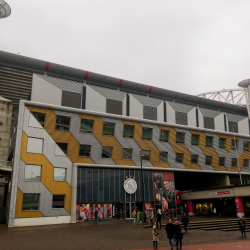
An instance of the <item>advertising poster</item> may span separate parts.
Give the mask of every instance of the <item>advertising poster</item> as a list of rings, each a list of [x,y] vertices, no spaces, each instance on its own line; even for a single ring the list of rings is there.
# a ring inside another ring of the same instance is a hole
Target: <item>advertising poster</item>
[[[171,211],[172,210],[176,209],[175,194],[174,173],[172,172],[155,172],[153,175],[154,190],[154,194],[155,202],[157,210],[161,208],[162,213],[167,213]]]

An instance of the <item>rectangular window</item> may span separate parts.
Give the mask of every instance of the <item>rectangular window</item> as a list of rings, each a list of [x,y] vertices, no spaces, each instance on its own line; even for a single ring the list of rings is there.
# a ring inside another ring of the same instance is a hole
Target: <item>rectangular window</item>
[[[90,157],[91,147],[91,145],[84,145],[80,144],[79,155],[79,156],[84,157]]]
[[[239,133],[238,132],[238,122],[228,121],[229,132]]]
[[[159,157],[159,161],[162,162],[167,162],[167,160],[168,152],[160,152]]]
[[[46,114],[37,112],[31,112],[32,114],[43,127],[44,127],[45,120]]]
[[[152,128],[144,127],[143,127],[142,134],[142,139],[149,140],[151,140],[152,136],[152,133],[153,129]]]
[[[191,140],[191,144],[194,145],[199,145],[199,139],[200,135],[196,134],[192,134]]]
[[[94,120],[85,119],[81,119],[80,132],[87,133],[93,133],[93,130]]]
[[[215,129],[214,122],[214,118],[206,117],[204,117],[204,128],[211,129]]]
[[[106,104],[106,112],[111,114],[122,115],[122,101],[107,99]]]
[[[169,131],[167,130],[160,130],[160,141],[164,141],[168,142],[169,136]]]
[[[52,209],[53,208],[64,208],[64,205],[65,195],[53,195]]]
[[[25,168],[25,181],[40,181],[41,179],[41,166],[39,165],[26,165]]]
[[[110,147],[103,146],[102,149],[102,158],[112,158],[112,149],[114,148]]]
[[[56,121],[56,125],[55,129],[57,130],[64,131],[69,131],[70,127],[70,117],[64,116],[58,116],[57,114]]]
[[[243,151],[249,151],[249,142],[244,141],[243,144]]]
[[[142,150],[142,160],[146,160],[149,161],[150,159],[150,151],[148,150]]]
[[[238,166],[237,165],[237,158],[232,158],[231,166],[234,167]]]
[[[123,148],[123,159],[127,160],[130,159],[128,160],[132,159],[132,153],[133,149]]]
[[[183,154],[181,153],[176,153],[176,162],[179,163],[183,163]]]
[[[176,124],[184,125],[188,125],[187,122],[187,113],[181,112],[176,111],[175,113],[176,119]]]
[[[219,166],[225,166],[225,157],[219,157]]]
[[[250,167],[249,166],[249,159],[244,159],[243,162],[243,166],[246,168]]]
[[[212,147],[213,145],[213,137],[209,136],[206,136],[206,146],[208,147]]]
[[[236,149],[236,146],[238,150],[238,144],[239,140],[236,140],[232,139],[232,149]],[[236,144],[236,145],[235,146],[235,144]]]
[[[212,156],[206,156],[206,160],[205,161],[206,165],[212,165]]]
[[[177,132],[176,135],[176,143],[184,143],[185,139],[185,133],[181,132]]]
[[[65,154],[66,156],[67,154],[67,148],[68,144],[66,143],[57,143],[57,144]]]
[[[54,168],[54,181],[66,181],[66,169],[64,168]]]
[[[103,135],[114,136],[115,127],[115,123],[105,122],[103,124]]]
[[[134,137],[134,126],[132,125],[124,125],[123,137],[127,137],[132,138]]]
[[[39,210],[39,200],[40,194],[32,194],[24,193],[23,196],[22,211],[27,211],[31,210],[35,211]]]
[[[226,146],[226,138],[219,138],[219,148],[225,148]]]
[[[193,155],[192,153],[191,158],[191,164],[198,164],[198,155]]]

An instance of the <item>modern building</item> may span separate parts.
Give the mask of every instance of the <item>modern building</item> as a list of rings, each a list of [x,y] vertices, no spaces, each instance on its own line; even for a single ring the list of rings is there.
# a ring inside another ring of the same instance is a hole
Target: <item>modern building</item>
[[[249,213],[250,195],[249,189],[250,173],[249,161],[250,157],[249,145],[250,137],[248,114],[246,108],[172,91],[123,80],[0,51],[0,72],[4,72],[5,79],[12,79],[13,91],[9,97],[18,110],[18,114],[15,118],[9,156],[14,159],[9,219],[9,226],[16,226],[67,223],[91,219],[130,218],[133,209],[143,210],[143,205],[147,208],[160,209],[164,212],[181,213],[185,210],[191,213],[212,214],[216,210],[217,214],[235,216]],[[22,82],[23,92],[18,93],[17,87],[22,75],[29,78]],[[239,182],[238,166],[240,167],[243,185],[238,186]],[[20,95],[26,95],[26,100],[20,101],[19,107],[17,101]],[[10,94],[0,90],[0,95]],[[8,81],[4,89],[11,87]],[[0,78],[0,84],[7,81]]]

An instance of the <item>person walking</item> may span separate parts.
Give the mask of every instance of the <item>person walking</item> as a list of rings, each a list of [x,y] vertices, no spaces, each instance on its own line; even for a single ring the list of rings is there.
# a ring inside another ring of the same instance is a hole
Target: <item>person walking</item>
[[[239,228],[239,229],[241,232],[243,238],[243,234],[244,234],[245,238],[246,236],[247,238],[245,230],[246,224],[245,220],[243,219],[245,218],[240,217],[238,222]]]
[[[176,250],[180,249],[180,250],[182,249],[182,245],[183,233],[181,231],[181,227],[179,223],[179,221],[175,221],[175,234],[176,246]],[[181,246],[180,247],[180,248],[177,247]]]
[[[160,212],[159,211],[158,209],[157,214],[157,220],[156,224],[157,228],[161,230],[161,220],[162,216]],[[159,226],[160,224],[160,228]]]
[[[187,232],[187,226],[189,223],[189,219],[186,213],[184,213],[184,215],[182,217],[182,222],[184,226],[185,232],[186,234]]]
[[[135,209],[132,213],[132,217],[134,218],[134,224],[135,226],[136,222],[137,217],[136,219],[137,215]]]
[[[143,226],[146,222],[147,225],[147,214],[145,210],[143,212]]]
[[[97,222],[98,216],[98,212],[96,208],[95,213],[95,219]]]
[[[167,238],[169,239],[169,243],[171,247],[171,250],[173,250],[174,244],[175,231],[175,227],[172,223],[172,221],[170,218],[166,226],[166,230]]]
[[[149,218],[151,223],[151,226],[153,226],[153,222],[154,216],[153,210],[152,208],[149,214]]]
[[[153,241],[154,249],[157,249],[158,246],[157,246],[159,239],[159,233],[157,232],[157,228],[155,224],[153,227],[152,233],[153,235]]]

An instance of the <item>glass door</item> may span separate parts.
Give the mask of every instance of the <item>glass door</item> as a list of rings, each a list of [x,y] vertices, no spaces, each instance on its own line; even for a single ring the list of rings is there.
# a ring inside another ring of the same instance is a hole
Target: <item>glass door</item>
[[[135,209],[135,203],[133,202],[127,202],[125,206],[126,215],[126,219],[132,219],[132,213]]]

